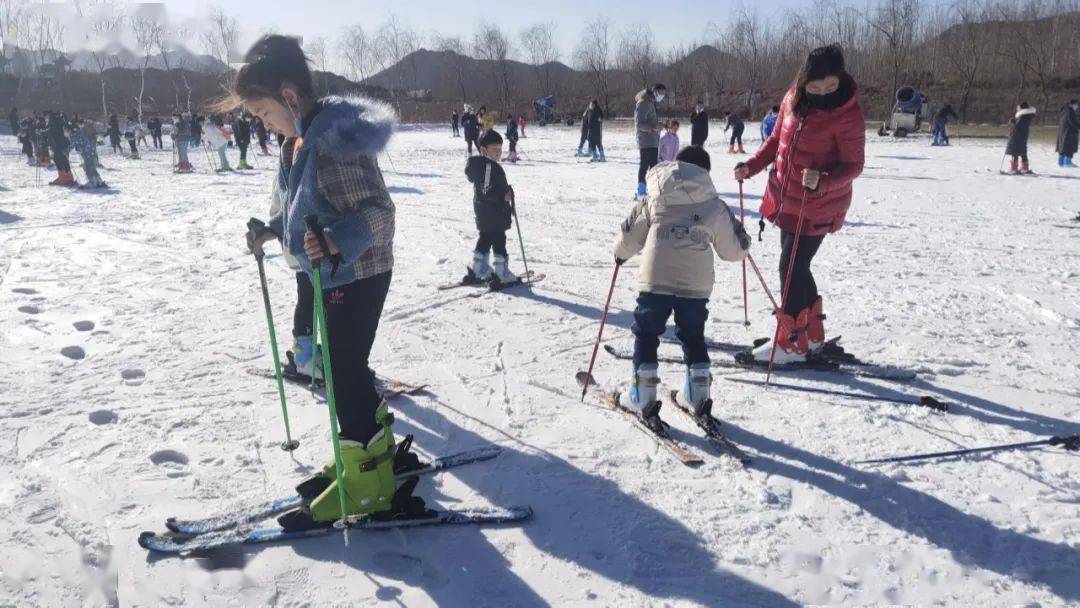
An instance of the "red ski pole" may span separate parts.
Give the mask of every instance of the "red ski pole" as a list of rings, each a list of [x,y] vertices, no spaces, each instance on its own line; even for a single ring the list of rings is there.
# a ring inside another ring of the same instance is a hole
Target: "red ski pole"
[[[747,257],[765,292],[769,298],[775,312],[779,311],[779,307],[776,301],[752,256],[748,252]]]
[[[616,264],[613,273],[609,290],[603,311],[601,322],[597,339],[591,356],[587,374],[583,386],[581,399],[583,402],[590,384],[592,378],[591,374],[592,372],[608,314],[613,292],[620,266],[620,264]]]
[[[746,260],[742,260],[742,280],[744,307],[744,327],[749,327],[750,323],[748,317],[747,276],[746,269]],[[740,223],[744,225],[745,215],[743,189],[743,180],[738,180],[740,212]]]
[[[796,257],[803,224],[806,206],[806,197],[808,190],[804,187],[802,199],[799,212],[798,220],[784,284],[782,289],[781,306],[776,315],[777,321],[777,325],[773,340],[767,373],[766,386],[769,383],[773,366],[781,324],[780,316],[783,312],[788,299],[790,284],[793,272],[793,268]]]

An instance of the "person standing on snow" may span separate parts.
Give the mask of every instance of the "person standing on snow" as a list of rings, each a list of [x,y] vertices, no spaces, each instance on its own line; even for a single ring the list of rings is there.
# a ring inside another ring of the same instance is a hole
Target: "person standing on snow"
[[[509,152],[507,160],[512,163],[516,163],[518,159],[516,148],[519,137],[518,134],[518,127],[516,119],[509,113],[506,119],[506,125],[505,136],[509,146]]]
[[[1026,174],[1031,173],[1027,151],[1031,124],[1036,113],[1036,109],[1032,107],[1025,101],[1017,106],[1017,111],[1009,123],[1013,125],[1007,143],[1006,154],[1012,157],[1010,165],[1010,172],[1014,174]]]
[[[397,499],[394,471],[396,446],[389,407],[377,391],[369,357],[390,286],[394,262],[395,209],[379,167],[377,155],[384,150],[393,133],[397,118],[392,107],[363,97],[316,97],[308,61],[295,37],[265,35],[245,55],[245,65],[236,73],[231,99],[220,106],[243,105],[266,122],[267,127],[287,137],[281,152],[277,183],[282,192],[281,210],[265,229],[248,232],[248,245],[258,256],[264,243],[277,238],[311,278],[319,267],[325,298],[325,328],[334,381],[334,395],[340,430],[340,453],[344,475],[339,479],[333,463],[298,488],[307,505],[279,517],[278,521],[287,531],[329,526],[344,516],[389,513],[395,504],[413,503],[406,494]],[[321,238],[307,228],[305,217],[315,214],[325,227]],[[334,273],[320,240],[341,263]],[[346,495],[345,513],[340,512],[339,485]]]
[[[1060,167],[1073,168],[1077,167],[1072,160],[1078,149],[1078,132],[1080,132],[1080,100],[1072,99],[1068,104],[1062,107],[1059,114],[1059,125],[1056,150],[1059,155],[1058,163]]]
[[[729,153],[745,153],[742,141],[742,137],[745,127],[744,123],[741,118],[731,111],[725,113],[725,133],[730,129],[732,133],[729,144]]]
[[[711,161],[707,152],[699,146],[689,146],[679,152],[674,162],[661,163],[647,173],[647,196],[637,203],[623,222],[614,247],[615,263],[621,265],[638,253],[642,254],[639,278],[640,289],[632,329],[635,339],[630,389],[619,395],[619,404],[638,414],[653,429],[663,429],[659,416],[657,350],[669,318],[673,313],[687,368],[684,386],[675,399],[696,416],[712,415],[710,360],[704,334],[708,314],[707,306],[715,280],[713,252],[726,261],[736,262],[745,258],[752,241],[724,201],[720,199],[710,178]]]
[[[17,132],[17,138],[21,145],[22,153],[27,157],[29,166],[35,166],[37,163],[34,156],[33,135],[33,124],[31,118],[27,118],[22,121],[21,128]]]
[[[459,128],[459,118],[458,111],[454,110],[451,117],[452,137],[460,137]]]
[[[761,125],[761,136],[762,142],[766,141],[772,133],[774,129],[779,111],[779,106],[772,106],[770,110],[763,119]]]
[[[520,132],[520,137],[525,138],[526,119],[524,114],[520,114],[518,120]]]
[[[709,134],[709,117],[702,100],[697,100],[694,111],[690,114],[691,128],[691,146],[704,146]]]
[[[253,167],[247,163],[247,154],[251,139],[251,126],[249,120],[249,115],[245,112],[239,115],[234,121],[232,125],[235,142],[239,152],[240,158],[237,167],[238,170],[249,170]]]
[[[13,106],[8,116],[12,134],[18,134],[20,127],[19,113],[17,107]]]
[[[660,138],[658,150],[658,157],[660,162],[664,162],[673,161],[680,150],[680,141],[678,135],[680,124],[677,120],[671,120],[666,125],[666,131]]]
[[[760,149],[747,162],[735,165],[734,178],[741,181],[754,176],[771,165],[760,214],[781,229],[779,269],[783,309],[777,313],[776,362],[804,361],[810,352],[820,349],[825,341],[823,305],[810,265],[825,236],[840,230],[852,199],[852,183],[863,171],[865,152],[865,121],[856,97],[856,83],[846,71],[841,46],[831,45],[812,50],[780,106],[776,128]],[[755,360],[768,361],[773,346],[768,343],[752,351]]]
[[[581,117],[581,122],[579,142],[575,155],[577,157],[585,156],[584,155],[583,149],[588,140],[588,121],[587,119],[589,110],[586,108]]]
[[[461,118],[461,124],[465,140],[466,140],[468,154],[471,158],[473,154],[473,147],[479,135],[479,130],[480,124],[478,119],[472,108],[469,104],[465,104]]]
[[[591,101],[582,123],[587,124],[587,137],[589,145],[590,162],[606,162],[605,154],[602,141],[602,137],[604,114],[599,105],[598,101],[595,99]]]
[[[66,122],[58,112],[50,112],[48,119],[48,138],[58,175],[57,179],[52,181],[49,185],[70,186],[78,185],[71,171],[69,159],[69,151],[70,143],[66,134],[67,127]]]
[[[190,173],[195,170],[189,161],[188,150],[192,138],[191,133],[191,117],[190,113],[184,113],[183,115],[179,114],[174,115],[172,137],[175,150],[176,148],[178,163],[175,168],[176,173]]]
[[[473,202],[476,225],[479,235],[473,254],[473,261],[461,283],[474,284],[490,281],[497,285],[515,282],[520,278],[508,269],[509,256],[506,247],[506,232],[511,226],[513,199],[513,191],[499,162],[502,150],[502,138],[496,131],[488,130],[481,137],[478,143],[479,155],[470,157],[465,168],[465,175],[474,188],[474,198]],[[494,254],[493,267],[488,264],[489,252]]]
[[[932,145],[938,146],[951,144],[947,133],[947,124],[950,116],[958,120],[960,118],[953,109],[951,104],[946,104],[936,112],[932,120],[931,128],[932,134]]]
[[[653,87],[645,89],[635,95],[634,125],[636,141],[639,151],[639,164],[637,182],[636,198],[644,198],[646,191],[646,184],[645,180],[647,172],[658,163],[659,132],[659,122],[656,105],[662,102],[667,92],[665,84],[657,83]]]
[[[113,113],[109,119],[109,126],[107,132],[110,140],[110,144],[114,153],[119,153],[122,151],[121,146],[121,133],[117,114]]]
[[[163,149],[162,126],[162,121],[156,116],[152,116],[147,123],[147,127],[150,133],[153,145],[155,149]]]
[[[107,184],[101,178],[97,170],[97,152],[96,135],[91,124],[81,125],[73,122],[69,127],[70,138],[73,148],[81,155],[84,171],[87,177],[87,181],[84,187],[90,189],[106,188]]]
[[[260,148],[260,153],[263,155],[270,155],[268,147],[269,136],[265,125],[260,117],[256,116],[254,118],[257,141]]]

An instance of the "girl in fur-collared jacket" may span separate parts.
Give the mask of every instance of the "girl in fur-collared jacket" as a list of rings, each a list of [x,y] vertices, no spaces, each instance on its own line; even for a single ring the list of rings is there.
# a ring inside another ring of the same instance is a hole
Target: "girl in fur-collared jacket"
[[[1007,144],[1006,154],[1011,156],[1010,171],[1015,174],[1021,173],[1026,174],[1031,173],[1027,152],[1030,127],[1036,113],[1036,109],[1032,107],[1026,102],[1022,102],[1017,108],[1016,115],[1009,121],[1013,126]]]
[[[310,278],[316,264],[322,271],[329,352],[335,380],[334,392],[340,428],[344,478],[336,480],[333,462],[320,474],[297,487],[311,504],[278,519],[288,530],[326,525],[341,517],[337,484],[344,485],[348,515],[389,512],[395,492],[394,467],[396,446],[391,427],[393,419],[376,389],[368,361],[391,280],[395,211],[377,161],[377,154],[385,148],[393,132],[396,116],[390,106],[365,98],[316,97],[306,57],[295,38],[267,34],[250,49],[233,85],[232,103],[222,103],[220,109],[240,103],[265,122],[268,128],[285,136],[278,179],[282,207],[265,232],[248,236],[253,249],[276,237]],[[305,216],[318,215],[331,253],[341,256],[341,267],[333,275],[315,234],[306,228]]]

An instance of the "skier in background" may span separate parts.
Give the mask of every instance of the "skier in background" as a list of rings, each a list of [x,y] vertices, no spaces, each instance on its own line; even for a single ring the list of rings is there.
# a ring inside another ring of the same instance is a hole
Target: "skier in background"
[[[852,199],[852,184],[863,170],[865,154],[865,120],[857,100],[855,80],[846,72],[843,54],[838,44],[812,50],[780,105],[776,128],[764,144],[747,162],[737,164],[734,171],[735,180],[746,180],[771,166],[759,214],[781,229],[779,267],[783,311],[777,311],[777,323],[775,361],[780,362],[805,361],[810,352],[819,350],[825,343],[823,304],[810,265],[826,235],[841,230]],[[773,350],[771,342],[752,351],[755,360],[768,362]]]
[[[452,113],[451,119],[452,137],[460,137],[459,128],[459,117],[458,113],[455,109]]]
[[[704,146],[709,134],[709,117],[704,105],[703,101],[699,99],[696,103],[694,111],[690,114],[691,128],[691,145]]]
[[[701,146],[689,146],[679,152],[674,162],[659,164],[647,173],[647,196],[636,204],[623,222],[614,247],[615,263],[621,265],[638,253],[642,254],[639,278],[639,291],[632,329],[635,339],[631,385],[619,398],[619,404],[638,414],[648,426],[658,430],[664,429],[659,417],[657,355],[659,337],[665,333],[668,319],[673,313],[686,364],[685,383],[677,398],[680,404],[696,416],[712,415],[710,360],[704,334],[708,313],[707,306],[715,280],[713,252],[726,261],[739,261],[746,257],[752,241],[715,189],[710,177],[711,159]]]
[[[234,171],[229,164],[226,151],[231,139],[224,125],[224,121],[221,116],[216,115],[211,117],[210,124],[205,133],[205,138],[207,142],[217,153],[219,160],[219,164],[215,171],[220,173]]]
[[[584,147],[588,140],[588,121],[587,119],[589,110],[586,108],[581,117],[581,122],[579,142],[575,155],[577,157],[584,156]]]
[[[57,179],[51,182],[50,185],[67,186],[73,186],[77,184],[72,173],[68,155],[70,144],[66,134],[67,127],[66,122],[59,112],[51,112],[48,118],[48,140],[51,147],[58,175]]]
[[[189,161],[188,153],[189,145],[191,142],[191,116],[189,112],[182,114],[175,114],[173,120],[173,125],[172,136],[174,148],[176,149],[178,162],[175,168],[176,173],[190,173],[194,171],[193,167]]]
[[[666,125],[666,130],[659,140],[658,157],[660,162],[664,162],[673,161],[680,150],[680,143],[678,135],[680,124],[677,120],[671,120]]]
[[[253,168],[247,163],[247,154],[251,139],[251,127],[248,114],[245,112],[240,114],[234,121],[232,127],[236,145],[239,150],[240,158],[237,167],[238,170],[249,170]]]
[[[268,148],[268,143],[269,137],[265,125],[260,117],[256,116],[254,119],[254,126],[259,147],[262,155],[270,155]]]
[[[465,104],[463,108],[463,113],[461,119],[461,124],[463,132],[467,145],[467,151],[470,158],[473,154],[473,147],[479,135],[479,130],[480,124],[475,113],[469,104]]]
[[[34,166],[37,164],[34,155],[34,150],[33,139],[34,141],[32,122],[31,118],[27,118],[22,121],[21,128],[17,131],[17,137],[22,147],[21,149],[22,153],[27,156],[27,162],[29,166]]]
[[[635,95],[634,126],[636,143],[639,150],[639,162],[637,182],[636,198],[644,198],[646,191],[646,185],[645,180],[648,170],[658,163],[659,130],[657,109],[656,105],[664,100],[667,91],[666,86],[661,83],[656,83],[653,87],[645,89]]]
[[[525,138],[526,136],[525,132],[526,124],[526,119],[524,114],[520,114],[518,120],[520,131],[520,137]]]
[[[39,114],[34,122],[33,131],[33,138],[37,160],[37,165],[41,167],[52,167],[53,165],[50,149],[48,133],[48,124],[46,118],[43,114]]]
[[[124,131],[124,136],[128,143],[130,150],[130,159],[135,160],[140,160],[137,144],[138,132],[142,130],[134,116],[129,116]]]
[[[152,143],[155,149],[163,149],[162,126],[161,119],[155,115],[148,120],[147,125],[152,141]]]
[[[121,153],[121,133],[118,116],[114,112],[109,119],[109,126],[107,131],[112,149],[114,153]]]
[[[1006,155],[1011,156],[1010,173],[1015,174],[1031,174],[1027,152],[1031,124],[1037,111],[1026,102],[1022,102],[1017,107],[1016,113],[1010,121],[1012,128],[1007,142]]]
[[[20,129],[20,122],[19,113],[17,107],[13,106],[8,116],[12,134],[18,134]]]
[[[476,284],[488,281],[498,284],[513,283],[520,278],[508,269],[509,258],[506,246],[506,232],[511,227],[513,191],[507,181],[506,175],[499,161],[502,149],[502,138],[496,131],[486,131],[479,140],[479,156],[469,157],[464,173],[474,189],[473,203],[476,225],[479,235],[473,254],[473,261],[461,283]],[[489,253],[494,253],[493,266],[489,266]]]
[[[729,111],[725,113],[725,133],[730,129],[732,132],[729,143],[729,153],[745,153],[742,141],[742,137],[745,127],[744,123],[738,115]]]
[[[509,113],[506,119],[506,125],[505,136],[509,146],[509,152],[507,158],[511,163],[516,163],[518,159],[516,148],[519,137],[518,134],[518,127],[516,119]]]
[[[1069,103],[1062,107],[1059,113],[1059,125],[1056,149],[1059,156],[1058,162],[1059,166],[1067,168],[1077,168],[1072,159],[1078,148],[1078,132],[1080,132],[1080,100],[1072,99]]]
[[[950,104],[946,104],[936,112],[932,120],[931,128],[932,134],[932,145],[937,146],[948,146],[950,143],[947,131],[947,124],[950,116],[958,120],[959,117]]]
[[[388,512],[396,505],[408,504],[410,512],[418,500],[407,495],[415,484],[403,484],[404,495],[396,496],[395,467],[405,450],[397,454],[389,408],[375,388],[375,378],[368,363],[391,280],[394,258],[395,211],[376,159],[391,138],[396,117],[392,107],[366,98],[317,98],[306,58],[296,38],[268,34],[257,41],[245,56],[245,65],[236,73],[231,99],[222,106],[243,105],[264,118],[268,128],[288,138],[281,152],[277,181],[282,193],[281,213],[272,218],[266,230],[248,234],[248,243],[254,252],[276,237],[310,276],[320,267],[325,298],[325,326],[334,379],[334,395],[340,428],[340,452],[344,477],[338,478],[333,463],[298,488],[307,505],[279,517],[279,523],[288,530],[327,527],[344,515],[365,515]],[[317,215],[326,227],[322,237],[331,254],[341,259],[333,272],[318,238],[305,224],[305,216]],[[346,495],[346,513],[340,513],[339,484]]]
[[[92,126],[89,122],[84,125],[74,122],[69,126],[69,130],[72,146],[81,156],[84,170],[88,182],[79,188],[93,189],[106,188],[107,184],[102,179],[97,170],[97,151],[96,136]]]
[[[191,144],[192,147],[201,147],[203,138],[203,124],[206,118],[200,115],[196,115],[190,122]]]
[[[589,145],[590,162],[606,162],[605,152],[603,146],[603,126],[604,114],[599,105],[598,101],[595,99],[590,102],[584,121],[588,126],[587,136]]]
[[[779,106],[772,106],[770,110],[763,119],[761,125],[761,130],[762,142],[765,142],[772,133],[774,129],[779,111]]]

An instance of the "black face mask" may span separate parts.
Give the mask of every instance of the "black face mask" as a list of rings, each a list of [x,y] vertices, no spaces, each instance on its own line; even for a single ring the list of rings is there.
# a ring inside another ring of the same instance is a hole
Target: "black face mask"
[[[817,95],[806,92],[804,99],[806,107],[813,110],[832,110],[838,108],[849,100],[852,93],[850,85],[842,78],[839,86],[834,92],[822,95]]]

